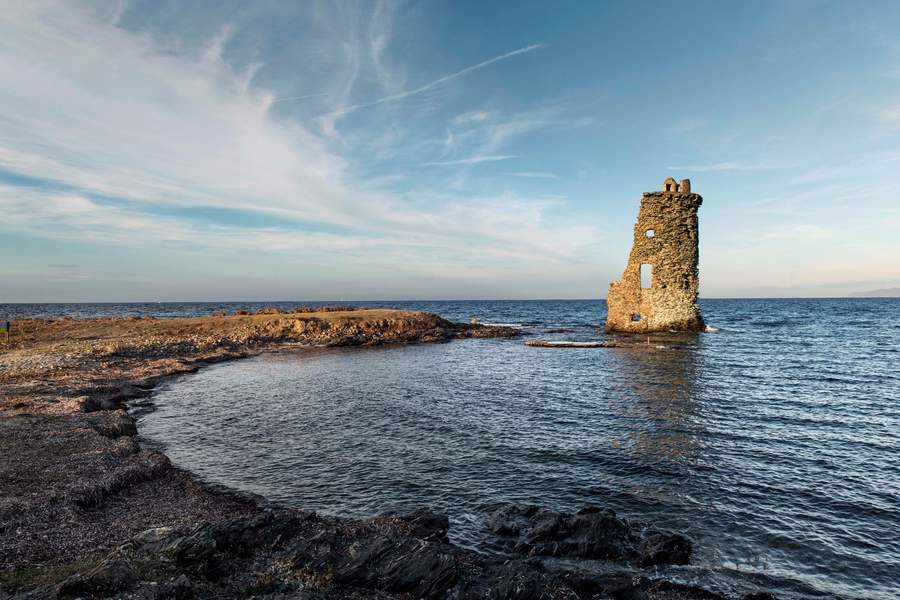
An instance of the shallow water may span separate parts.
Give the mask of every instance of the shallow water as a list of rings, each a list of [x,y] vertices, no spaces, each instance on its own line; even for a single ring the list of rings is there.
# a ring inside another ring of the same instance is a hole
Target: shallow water
[[[666,574],[733,593],[769,586],[787,597],[826,593],[883,599],[900,597],[900,300],[836,300],[726,300],[701,302],[706,320],[718,329],[670,350],[529,348],[520,340],[464,340],[443,344],[368,349],[318,350],[267,356],[214,366],[165,385],[152,399],[156,409],[139,411],[141,434],[164,447],[172,460],[208,480],[255,492],[288,504],[340,515],[361,516],[430,506],[451,515],[451,537],[459,543],[492,553],[484,525],[485,514],[502,502],[533,502],[564,510],[590,503],[611,507],[626,517],[653,522],[689,534],[695,541],[694,565],[670,569]],[[586,340],[602,338],[602,302],[517,302],[387,303],[432,311],[451,319],[520,324],[537,339]]]

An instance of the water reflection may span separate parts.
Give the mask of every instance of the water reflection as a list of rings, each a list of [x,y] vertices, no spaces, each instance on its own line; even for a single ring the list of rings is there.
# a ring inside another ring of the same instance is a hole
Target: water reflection
[[[697,365],[695,347],[685,346],[676,349],[652,351],[620,348],[612,352],[616,377],[625,383],[625,392],[612,399],[610,406],[633,424],[628,429],[632,452],[647,465],[676,465],[683,467],[696,464],[703,449],[703,430],[698,428],[699,407],[695,395]]]

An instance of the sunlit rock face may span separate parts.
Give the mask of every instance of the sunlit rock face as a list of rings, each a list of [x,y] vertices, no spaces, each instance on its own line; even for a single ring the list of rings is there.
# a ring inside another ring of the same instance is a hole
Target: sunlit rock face
[[[663,182],[663,191],[644,193],[635,229],[633,246],[622,279],[610,283],[607,300],[608,306],[606,330],[639,333],[674,330],[701,331],[705,326],[697,302],[699,285],[698,264],[698,210],[702,202],[702,196],[690,192],[690,181],[686,179],[678,183],[671,177]]]

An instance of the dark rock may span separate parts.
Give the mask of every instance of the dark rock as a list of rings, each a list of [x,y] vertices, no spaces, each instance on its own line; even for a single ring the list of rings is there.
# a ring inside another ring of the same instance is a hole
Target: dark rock
[[[122,410],[92,414],[91,423],[95,431],[101,435],[113,439],[125,436],[137,436],[137,428],[134,419],[129,416]]]
[[[187,575],[182,574],[170,581],[159,585],[155,591],[154,600],[186,600],[195,597],[193,583]]]
[[[496,534],[506,536],[511,536],[518,535],[524,526],[528,526],[528,519],[537,512],[541,508],[531,505],[522,506],[514,505],[510,505],[491,513],[488,518],[488,524],[490,529]]]
[[[510,544],[515,552],[532,556],[574,557],[634,562],[643,566],[663,564],[688,564],[691,552],[691,543],[686,537],[656,529],[640,530],[619,517],[611,510],[592,506],[586,507],[573,514],[559,512],[531,506],[508,506],[493,513],[489,519],[489,528],[500,536],[511,537]]]
[[[132,567],[124,559],[113,555],[94,568],[82,574],[75,574],[61,583],[57,591],[57,598],[70,598],[86,596],[108,596],[127,590],[139,579]]]
[[[375,587],[394,593],[409,593],[417,597],[434,597],[442,595],[458,579],[459,571],[457,557],[453,549],[436,544],[414,540],[398,540],[387,537],[377,537],[366,541],[352,549],[347,557],[337,557],[334,573],[335,582],[356,586]]]
[[[215,552],[217,547],[214,533],[209,523],[204,522],[195,526],[186,536],[175,541],[171,548],[171,552],[178,563],[182,565],[190,565],[206,562]]]
[[[169,552],[173,549],[175,545],[183,536],[179,534],[177,530],[171,527],[161,527],[143,531],[135,536],[130,542],[136,550],[146,553],[158,553]]]
[[[693,585],[682,584],[664,580],[657,580],[649,583],[645,589],[645,597],[655,600],[729,600],[724,596]]]
[[[235,556],[242,556],[260,547],[280,547],[281,543],[293,537],[306,525],[316,522],[318,517],[315,512],[296,511],[296,512],[274,514],[265,512],[252,517],[234,520],[217,527],[214,532],[216,546],[222,551]]]
[[[563,561],[549,561],[539,558],[492,558],[470,552],[447,542],[448,518],[426,510],[354,521],[276,508],[220,524],[200,523],[185,534],[171,527],[146,530],[115,551],[95,569],[68,579],[59,588],[59,597],[127,597],[151,600],[223,597],[338,599],[452,598],[458,600],[574,600],[581,599],[650,600],[725,600],[720,596],[700,588],[642,576],[638,546],[673,553],[663,532],[647,529],[645,534],[608,510],[590,507],[571,515],[534,507],[507,507],[492,514],[492,527],[531,549],[554,545],[557,555],[627,554],[630,562],[605,569]],[[751,600],[771,600],[767,595]]]
[[[573,515],[530,506],[520,508],[515,506],[502,509],[491,517],[491,527],[496,533],[519,537],[513,547],[516,552],[530,555],[563,556],[617,560],[629,559],[636,556],[633,537],[627,523],[617,517],[613,511],[588,507]]]
[[[692,551],[692,544],[687,538],[677,533],[653,529],[649,529],[642,532],[643,539],[639,550],[641,557],[640,562],[641,566],[647,566],[668,564],[673,565],[685,565],[689,563]]]
[[[447,516],[435,513],[424,509],[423,509],[401,516],[401,520],[407,523],[411,526],[410,535],[420,539],[427,540],[444,542],[448,541],[449,520]]]
[[[508,562],[491,568],[477,584],[471,585],[461,596],[465,598],[488,598],[498,600],[542,600],[547,598],[566,600],[580,598],[577,593],[564,578],[545,572],[540,562],[532,560]]]

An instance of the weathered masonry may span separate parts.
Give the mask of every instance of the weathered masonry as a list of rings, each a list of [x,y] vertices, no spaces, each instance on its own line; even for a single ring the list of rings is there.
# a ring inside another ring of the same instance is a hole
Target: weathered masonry
[[[606,330],[637,333],[674,330],[700,331],[705,328],[697,302],[699,285],[698,266],[698,221],[697,212],[702,202],[702,196],[690,192],[690,180],[684,179],[679,183],[668,177],[663,184],[663,191],[644,193],[634,231],[634,242],[622,279],[611,282],[607,296],[608,310]]]

